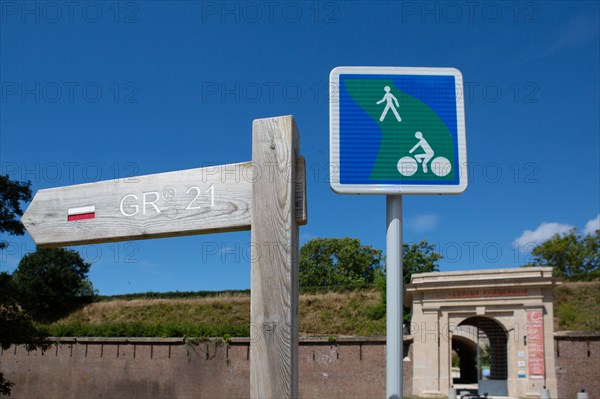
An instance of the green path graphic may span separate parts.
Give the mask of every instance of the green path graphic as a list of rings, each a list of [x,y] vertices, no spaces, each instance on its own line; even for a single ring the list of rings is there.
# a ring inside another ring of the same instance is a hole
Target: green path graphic
[[[419,140],[415,136],[415,132],[422,132],[424,137],[435,153],[428,166],[438,157],[445,157],[450,161],[450,165],[454,165],[454,149],[451,133],[439,117],[429,106],[418,99],[403,92],[393,84],[391,80],[375,79],[345,79],[343,82],[349,94],[356,102],[373,120],[379,126],[381,133],[381,139],[380,148],[373,168],[370,175],[370,180],[439,181],[453,181],[455,177],[454,166],[446,176],[440,177],[434,174],[429,167],[428,173],[424,173],[422,165],[418,164],[417,172],[410,176],[403,176],[398,170],[398,162],[400,158],[424,153],[423,149],[417,148],[412,154],[408,153]],[[384,86],[389,86],[393,95],[398,99],[399,105],[397,109],[402,121],[398,122],[391,109],[387,113],[382,123],[379,119],[386,106],[386,101],[380,104],[376,104],[385,94]]]

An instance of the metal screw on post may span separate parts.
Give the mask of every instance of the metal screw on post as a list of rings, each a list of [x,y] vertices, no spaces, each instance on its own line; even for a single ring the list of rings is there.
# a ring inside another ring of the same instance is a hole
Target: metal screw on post
[[[550,399],[550,393],[546,386],[543,386],[543,389],[541,390],[541,394],[540,398],[543,399]]]

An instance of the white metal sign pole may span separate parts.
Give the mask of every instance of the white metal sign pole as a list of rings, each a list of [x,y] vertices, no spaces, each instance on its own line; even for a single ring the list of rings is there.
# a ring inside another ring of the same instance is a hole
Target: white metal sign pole
[[[386,399],[398,399],[403,398],[403,327],[403,292],[402,237],[402,195],[386,195],[386,223],[387,227],[386,238],[386,264],[387,274],[386,301],[387,317],[386,328],[387,332],[386,349],[387,353],[386,368]]]

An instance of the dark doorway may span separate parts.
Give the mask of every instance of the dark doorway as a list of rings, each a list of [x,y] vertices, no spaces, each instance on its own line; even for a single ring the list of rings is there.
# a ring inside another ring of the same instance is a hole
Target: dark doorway
[[[477,367],[477,354],[476,343],[470,339],[462,336],[452,336],[452,350],[458,355],[458,366],[460,370],[459,377],[453,379],[453,384],[477,384],[478,380]]]
[[[491,396],[507,396],[507,384],[508,375],[507,358],[507,334],[503,327],[493,319],[482,316],[474,316],[463,321],[459,326],[474,326],[474,340],[460,336],[453,336],[452,343],[452,349],[456,351],[460,359],[460,378],[454,382],[460,384],[468,384],[477,383],[479,392],[482,393],[486,392]],[[489,374],[484,372],[484,365],[489,368]]]

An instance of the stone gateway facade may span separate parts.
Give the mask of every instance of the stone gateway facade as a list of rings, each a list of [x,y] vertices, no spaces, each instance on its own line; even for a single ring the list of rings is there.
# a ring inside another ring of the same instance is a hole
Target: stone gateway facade
[[[555,370],[553,324],[553,290],[557,283],[552,276],[552,268],[535,267],[527,268],[425,273],[413,275],[411,283],[406,290],[407,299],[412,305],[413,313],[410,330],[413,341],[413,394],[420,396],[447,396],[450,388],[461,389],[478,389],[480,393],[488,392],[490,396],[529,397],[539,398],[541,390],[546,386],[553,398],[557,397],[557,384]]]

